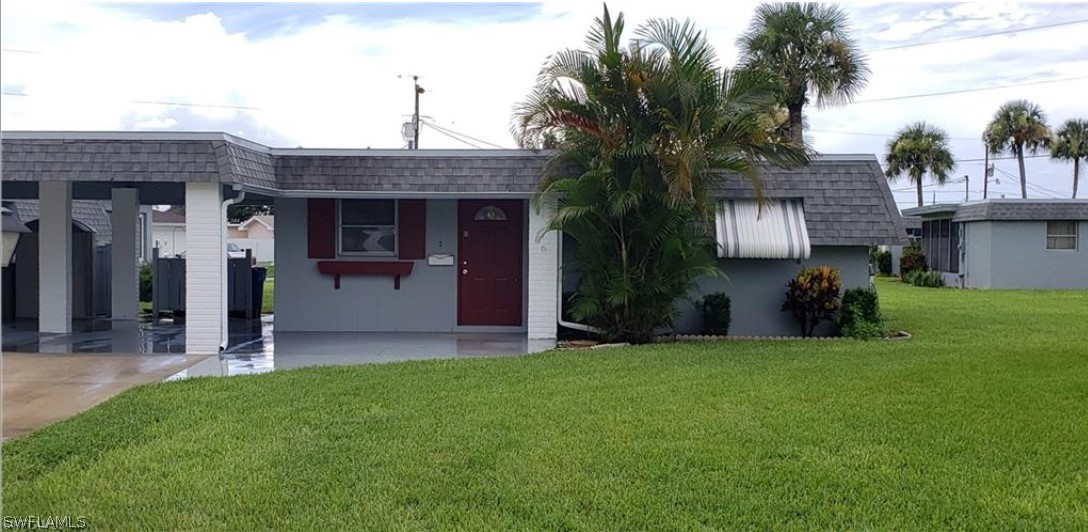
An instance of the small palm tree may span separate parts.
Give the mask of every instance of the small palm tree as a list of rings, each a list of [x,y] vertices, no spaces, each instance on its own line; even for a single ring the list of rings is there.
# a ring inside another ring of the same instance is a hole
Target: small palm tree
[[[800,146],[803,142],[803,109],[813,96],[819,107],[847,103],[866,86],[870,71],[865,57],[851,36],[847,14],[840,7],[829,4],[808,3],[760,4],[748,29],[738,40],[743,65],[764,69],[776,75],[782,84],[782,100],[789,112],[789,129],[792,141]]]
[[[886,176],[893,180],[905,176],[916,185],[918,206],[923,206],[923,179],[927,171],[938,184],[944,184],[955,164],[948,146],[948,137],[944,130],[923,121],[908,125],[898,131],[894,139],[890,140],[887,145],[888,152],[885,156]]]
[[[1024,159],[1025,149],[1034,155],[1049,143],[1050,135],[1046,120],[1046,115],[1040,106],[1027,100],[1013,100],[1002,105],[997,111],[987,128],[995,149],[1001,152],[1010,152],[1017,158],[1021,185],[1022,197],[1027,199],[1026,174]]]
[[[606,7],[587,35],[587,49],[559,51],[545,63],[533,91],[515,111],[513,131],[521,147],[553,146],[580,170],[573,176],[564,171],[548,172],[539,184],[545,199],[554,198],[558,207],[550,213],[549,228],[562,231],[580,243],[572,257],[582,278],[569,307],[573,316],[597,328],[604,338],[640,343],[652,340],[655,330],[672,323],[677,301],[688,295],[701,275],[720,275],[712,252],[714,244],[707,222],[714,213],[709,191],[725,170],[749,179],[758,193],[760,162],[793,167],[808,163],[808,154],[780,132],[776,112],[777,81],[766,73],[722,69],[705,35],[689,22],[653,19],[635,30],[633,39],[625,39],[623,15],[613,18]]]
[[[1088,119],[1069,119],[1055,132],[1050,145],[1052,159],[1064,161],[1072,161],[1074,166],[1073,179],[1073,189],[1072,196],[1075,200],[1077,196],[1079,177],[1079,165],[1082,159],[1088,159]]]

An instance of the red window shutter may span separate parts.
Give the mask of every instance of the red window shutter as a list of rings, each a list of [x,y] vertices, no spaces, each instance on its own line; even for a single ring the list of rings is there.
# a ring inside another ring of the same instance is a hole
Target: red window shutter
[[[308,258],[335,258],[336,252],[336,199],[308,199]]]
[[[411,260],[425,259],[426,211],[426,200],[399,200],[398,209],[398,254],[400,259]]]

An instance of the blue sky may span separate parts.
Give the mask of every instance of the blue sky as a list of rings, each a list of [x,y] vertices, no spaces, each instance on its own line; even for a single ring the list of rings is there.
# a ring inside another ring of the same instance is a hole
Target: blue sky
[[[0,84],[5,94],[0,111],[4,129],[151,130],[222,130],[277,146],[401,148],[401,124],[412,111],[411,73],[421,75],[423,114],[438,125],[495,145],[514,147],[509,130],[512,107],[527,93],[546,55],[579,44],[600,7],[597,2],[472,4],[75,4],[59,9],[49,3],[5,1],[0,18]],[[1001,102],[1026,97],[1041,104],[1055,124],[1074,116],[1087,117],[1088,79],[921,98],[872,101],[903,96],[1088,76],[1088,22],[1033,31],[1016,31],[1088,18],[1088,4],[848,4],[856,37],[869,56],[874,75],[856,103],[845,107],[809,110],[810,140],[820,152],[882,154],[888,137],[903,124],[923,118],[948,130],[960,163],[955,175],[971,174],[973,197],[981,192],[980,130]],[[731,3],[728,13],[707,2],[677,0],[612,2],[610,7],[627,15],[629,32],[646,19],[658,17],[691,18],[706,31],[726,67],[736,61],[735,39],[747,25],[755,2]],[[1029,160],[1029,176],[1040,196],[1069,195],[1072,167],[1037,158]],[[1014,193],[1015,161],[1000,160],[994,191]],[[432,129],[425,129],[421,141],[424,148],[469,147]],[[927,200],[962,200],[963,182],[945,187],[927,187]],[[887,50],[895,47],[996,32],[1016,33]],[[906,189],[896,193],[901,205],[909,206],[914,194]],[[184,102],[208,106],[176,106],[153,102]],[[909,188],[903,181],[892,189]]]

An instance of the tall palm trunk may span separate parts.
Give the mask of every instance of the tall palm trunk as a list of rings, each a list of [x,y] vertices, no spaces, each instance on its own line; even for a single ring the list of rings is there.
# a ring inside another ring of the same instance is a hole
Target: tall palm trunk
[[[922,208],[923,204],[923,190],[922,175],[918,175],[915,180],[917,188],[917,206]]]
[[[803,146],[803,104],[791,104],[787,105],[789,117],[789,131],[791,140],[798,146]]]
[[[1076,199],[1077,195],[1079,178],[1079,165],[1080,159],[1075,157],[1074,162],[1074,168],[1073,189],[1073,193],[1072,198]]]
[[[985,145],[984,141],[984,148],[985,154],[984,159],[983,182],[983,200],[988,198],[989,165],[989,157],[990,153],[989,146]]]
[[[1022,198],[1027,200],[1026,177],[1026,172],[1024,159],[1023,144],[1019,144],[1013,147],[1018,161]]]

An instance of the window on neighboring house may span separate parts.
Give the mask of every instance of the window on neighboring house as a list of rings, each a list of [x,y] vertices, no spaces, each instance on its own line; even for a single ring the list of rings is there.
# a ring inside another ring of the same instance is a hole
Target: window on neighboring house
[[[353,199],[351,200],[340,200],[339,217],[339,249],[341,254],[352,255],[369,255],[390,256],[396,254],[396,200]]]
[[[1073,250],[1077,249],[1077,221],[1048,221],[1046,224],[1046,250]]]

